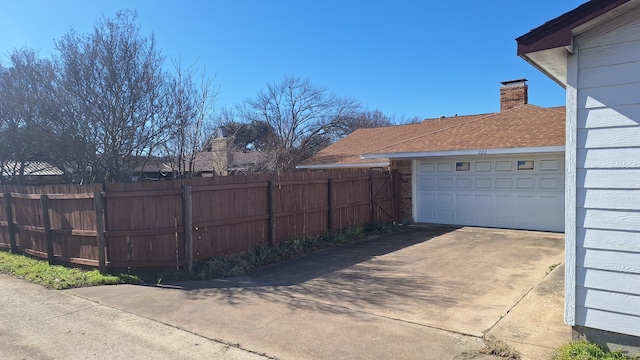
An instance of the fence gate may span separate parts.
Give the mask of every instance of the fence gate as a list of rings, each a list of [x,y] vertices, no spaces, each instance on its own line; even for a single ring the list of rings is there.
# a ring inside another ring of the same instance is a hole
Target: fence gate
[[[379,175],[370,174],[372,218],[372,222],[383,223],[399,221],[399,175],[396,170],[390,173],[382,173]]]

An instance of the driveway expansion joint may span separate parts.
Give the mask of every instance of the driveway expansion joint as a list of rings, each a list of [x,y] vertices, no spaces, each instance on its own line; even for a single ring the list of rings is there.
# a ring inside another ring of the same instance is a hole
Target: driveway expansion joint
[[[242,347],[241,344],[228,342],[221,339],[209,337],[192,331],[173,324],[129,311],[125,309],[106,304],[99,301],[82,296],[78,294],[70,293],[65,293],[66,295],[94,303],[100,306],[102,306],[145,319],[175,329],[194,335],[198,337],[230,347],[237,348],[241,350],[273,360],[280,360],[279,358],[263,353]],[[116,285],[106,285],[109,286],[118,286]]]

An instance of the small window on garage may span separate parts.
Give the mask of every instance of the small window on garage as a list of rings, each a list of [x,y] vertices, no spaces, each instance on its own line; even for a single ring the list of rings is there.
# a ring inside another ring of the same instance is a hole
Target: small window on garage
[[[534,160],[518,160],[517,163],[517,169],[520,170],[533,170],[534,168]]]
[[[456,171],[469,171],[470,169],[470,162],[456,162]]]

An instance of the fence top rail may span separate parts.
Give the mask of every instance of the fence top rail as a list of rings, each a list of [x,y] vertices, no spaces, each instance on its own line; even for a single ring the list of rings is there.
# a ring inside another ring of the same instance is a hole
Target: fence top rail
[[[17,193],[11,192],[9,193],[12,198],[21,199],[34,200],[38,200],[41,198],[41,194],[31,194]]]
[[[93,199],[94,197],[94,193],[80,193],[76,194],[46,194],[46,195],[49,199],[56,200],[65,200],[86,199]]]
[[[178,188],[173,188],[171,189],[154,190],[146,191],[135,190],[133,191],[113,191],[113,190],[105,192],[105,198],[113,198],[136,197],[154,196],[171,195],[182,195],[182,189]]]
[[[86,193],[66,194],[30,194],[10,192],[9,195],[13,198],[19,199],[36,200],[40,199],[44,195],[49,199],[56,200],[65,200],[88,199],[92,199],[95,195],[92,193]],[[0,193],[0,197],[5,197],[5,193],[1,194]]]
[[[345,178],[333,178],[333,180],[335,183],[346,182],[361,181],[370,179],[370,177],[368,175],[366,176],[349,177]]]
[[[298,180],[292,181],[288,180],[274,181],[274,185],[277,186],[291,186],[300,185],[321,184],[326,184],[328,183],[328,179],[323,179],[321,180]]]
[[[249,183],[231,184],[209,185],[194,185],[192,188],[192,192],[212,191],[231,190],[253,188],[268,187],[268,181],[263,181],[261,182]]]

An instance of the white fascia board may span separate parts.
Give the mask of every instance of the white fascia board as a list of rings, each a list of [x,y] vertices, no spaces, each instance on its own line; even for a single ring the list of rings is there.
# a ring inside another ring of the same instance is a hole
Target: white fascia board
[[[385,162],[368,163],[364,164],[362,163],[344,164],[335,164],[313,165],[299,165],[295,167],[298,169],[331,169],[354,168],[365,168],[380,167],[384,167],[389,166],[389,161]]]
[[[422,152],[383,153],[371,154],[364,154],[360,157],[364,159],[381,158],[409,158],[430,157],[453,156],[493,155],[525,154],[536,153],[544,153],[565,152],[565,146],[547,146],[545,147],[510,148],[488,149],[460,150],[444,151]]]

